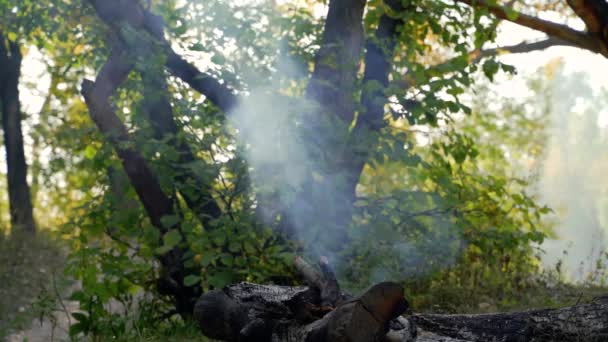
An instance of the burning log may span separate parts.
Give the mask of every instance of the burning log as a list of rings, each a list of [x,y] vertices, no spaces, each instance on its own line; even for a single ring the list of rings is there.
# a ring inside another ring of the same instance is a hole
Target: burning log
[[[299,256],[294,259],[295,266],[309,286],[291,287],[242,283],[206,293],[196,303],[194,316],[204,334],[210,337],[228,341],[383,341],[389,332],[388,336],[398,336],[399,341],[412,341],[414,331],[408,321],[398,317],[408,309],[408,304],[403,296],[403,289],[399,284],[388,282],[376,284],[356,298],[341,292],[338,282],[327,258],[322,257],[319,262],[320,272]]]
[[[341,302],[346,299],[350,299],[351,296],[341,293],[339,285],[332,268],[330,266],[327,258],[323,256],[320,258],[319,265],[321,270],[321,274],[309,264],[300,256],[296,256],[294,259],[294,264],[296,269],[311,287],[320,290],[321,306],[327,308],[331,309]]]
[[[403,331],[411,326],[402,320],[391,322],[408,309],[408,305],[403,296],[403,289],[398,283],[384,282],[372,286],[360,296],[347,300],[322,317],[323,313],[315,308],[322,302],[318,290],[310,287],[288,287],[273,285],[262,285],[242,283],[206,293],[196,303],[194,316],[204,334],[212,338],[228,341],[337,341],[383,341],[391,327],[398,327]]]

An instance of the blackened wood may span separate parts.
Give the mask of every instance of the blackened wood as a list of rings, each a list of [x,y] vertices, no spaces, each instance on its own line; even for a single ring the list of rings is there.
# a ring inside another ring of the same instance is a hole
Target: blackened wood
[[[556,309],[546,309],[518,312],[470,315],[439,315],[421,314],[412,316],[412,320],[422,329],[442,336],[469,341],[506,342],[534,342],[557,341],[608,341],[608,296],[595,300],[591,303]]]
[[[317,290],[306,287],[288,287],[242,283],[205,294],[198,301],[195,310],[195,316],[204,334],[214,338],[229,341],[373,341],[407,342],[411,341],[428,342],[527,342],[564,341],[608,341],[608,297],[597,299],[590,303],[557,309],[534,310],[521,312],[469,315],[448,315],[416,314],[406,319],[398,316],[407,309],[407,302],[403,299],[402,288],[395,283],[382,283],[374,285],[360,296],[345,302],[329,313],[321,317],[314,309],[321,301]]]
[[[403,287],[394,283],[381,283],[373,286],[360,296],[342,304],[325,316],[321,317],[316,309],[321,301],[317,290],[306,287],[288,287],[272,285],[261,285],[246,283],[241,283],[219,290],[215,290],[202,295],[195,307],[194,316],[204,334],[210,337],[227,341],[338,341],[383,341],[391,327],[391,322],[407,309],[407,303],[403,297]],[[399,322],[394,323],[404,328]]]
[[[294,257],[294,266],[299,273],[310,286],[320,291],[321,307],[334,307],[343,299],[337,279],[326,257],[321,257],[319,262],[320,272],[299,256]]]

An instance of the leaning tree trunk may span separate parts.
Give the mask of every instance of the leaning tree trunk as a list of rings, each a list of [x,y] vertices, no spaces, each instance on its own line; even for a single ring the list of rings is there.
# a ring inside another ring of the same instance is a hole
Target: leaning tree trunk
[[[30,190],[27,181],[27,166],[25,158],[21,122],[22,117],[20,109],[18,86],[22,56],[17,42],[8,42],[0,31],[0,98],[7,166],[7,175],[11,226],[35,234],[35,225]]]

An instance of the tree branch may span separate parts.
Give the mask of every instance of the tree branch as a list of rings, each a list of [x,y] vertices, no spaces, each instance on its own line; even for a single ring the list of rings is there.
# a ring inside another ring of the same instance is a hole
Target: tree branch
[[[539,31],[543,32],[550,36],[566,41],[580,48],[608,56],[608,53],[599,40],[588,34],[571,28],[566,25],[556,23],[518,12],[506,7],[498,6],[493,5],[484,0],[455,0],[458,2],[466,4],[472,7],[484,8],[498,18],[505,20]]]
[[[546,49],[555,46],[566,46],[577,47],[575,44],[555,37],[550,37],[535,41],[522,42],[514,45],[504,46],[494,48],[478,50],[473,51],[470,55],[470,59],[471,63],[477,62],[484,58],[504,54],[513,54],[526,53]]]
[[[95,82],[88,80],[83,80],[81,92],[89,109],[91,118],[102,133],[114,147],[122,162],[124,168],[131,183],[134,187],[153,225],[157,227],[164,234],[167,230],[160,221],[163,216],[173,214],[173,205],[169,198],[164,194],[156,177],[141,154],[133,148],[126,128],[114,112],[109,102],[109,98],[119,84],[123,82],[133,68],[133,64],[128,62],[127,55],[121,47],[116,46],[105,64],[102,68]]]
[[[164,37],[164,23],[161,17],[154,15],[147,9],[143,8],[138,0],[88,0],[94,7],[98,16],[111,28],[117,31],[122,23],[126,23],[137,30],[143,30],[149,33],[153,37],[162,45],[166,55],[166,60],[165,65],[172,74],[180,79],[205,96],[215,105],[224,112],[228,113],[233,109],[237,102],[237,98],[233,91],[212,76],[199,70],[176,53]]]
[[[126,128],[114,112],[109,101],[109,97],[126,78],[133,68],[133,64],[129,61],[122,45],[119,41],[113,49],[110,56],[101,70],[95,82],[85,79],[82,84],[81,92],[89,109],[91,118],[108,141],[112,144],[120,159],[127,175],[146,211],[152,223],[163,235],[173,229],[179,229],[179,222],[168,228],[163,224],[162,217],[174,215],[173,202],[162,190],[159,181],[139,152],[134,149]],[[184,318],[191,316],[194,304],[193,300],[200,295],[200,287],[187,287],[182,283],[186,273],[183,264],[183,252],[179,247],[175,247],[158,258],[163,266],[162,274],[159,280],[159,290],[163,284],[173,298],[177,309]]]
[[[511,54],[526,53],[546,49],[553,46],[570,46],[577,47],[577,46],[567,41],[553,37],[549,37],[544,39],[530,42],[522,42],[514,45],[485,49],[478,49],[469,53],[469,63],[472,64],[478,62],[484,58],[504,54]],[[454,62],[454,58],[430,67],[428,68],[430,69],[439,71],[444,69],[447,66]]]

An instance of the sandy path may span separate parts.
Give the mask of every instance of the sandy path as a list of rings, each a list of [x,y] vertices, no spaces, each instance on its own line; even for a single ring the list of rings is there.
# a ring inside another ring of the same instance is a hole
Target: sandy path
[[[55,311],[53,319],[45,317],[42,322],[38,319],[33,320],[29,329],[16,332],[8,336],[7,342],[21,342],[25,341],[32,342],[45,342],[49,341],[53,342],[60,341],[69,341],[69,335],[68,333],[71,319],[66,312]],[[78,302],[74,301],[63,301],[69,314],[79,309]]]

